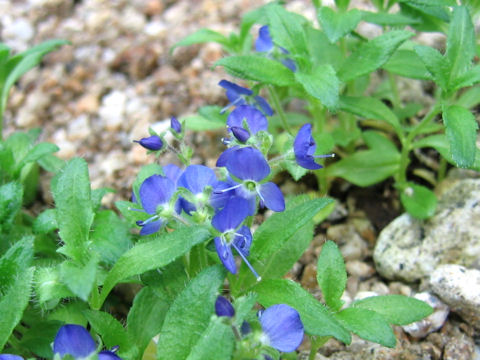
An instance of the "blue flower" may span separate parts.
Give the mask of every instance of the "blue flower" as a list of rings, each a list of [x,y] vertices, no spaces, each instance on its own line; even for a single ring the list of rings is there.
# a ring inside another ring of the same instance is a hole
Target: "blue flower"
[[[262,342],[282,352],[291,352],[298,348],[303,339],[304,333],[304,328],[298,312],[290,306],[283,304],[277,304],[268,308],[262,312],[259,319],[263,332]]]
[[[172,129],[178,134],[180,134],[182,131],[182,127],[180,123],[177,119],[177,118],[172,116],[171,119],[171,129]]]
[[[139,141],[135,140],[133,141],[138,143],[143,147],[149,150],[156,151],[162,149],[163,145],[163,141],[160,137],[156,135],[152,135],[152,136],[140,139]]]
[[[137,225],[142,226],[140,233],[142,235],[149,235],[159,230],[165,219],[159,215],[161,212],[168,213],[169,209],[169,202],[176,189],[175,183],[169,177],[158,175],[153,175],[144,180],[139,190],[140,202],[145,212],[153,216],[146,220],[137,222]]]
[[[273,116],[273,110],[265,99],[260,96],[253,96],[253,92],[252,90],[238,85],[229,81],[225,80],[221,80],[218,84],[226,90],[226,95],[230,102],[225,108],[221,110],[221,113],[224,113],[229,107],[250,104],[254,105],[258,108],[265,114],[269,116]]]
[[[232,317],[235,315],[235,311],[232,305],[226,298],[222,296],[218,296],[215,303],[215,312],[217,316],[222,317],[222,316],[227,317]]]
[[[223,207],[230,196],[230,194],[224,193],[212,193],[206,192],[206,188],[226,188],[228,184],[223,184],[217,180],[216,176],[213,170],[203,165],[189,165],[179,177],[177,185],[188,190],[194,195],[196,204],[202,206],[208,203],[215,209]],[[182,198],[181,201],[181,206],[186,213],[189,214],[196,209],[196,205]]]
[[[302,167],[311,170],[316,170],[322,168],[323,166],[315,162],[315,158],[319,158],[334,157],[334,154],[322,155],[315,156],[316,146],[315,141],[312,136],[311,124],[306,123],[302,126],[298,132],[293,144],[295,157],[297,164]]]
[[[74,359],[81,358],[85,358],[96,353],[96,345],[93,339],[87,330],[80,325],[68,324],[60,328],[54,340],[53,349],[54,354],[58,354],[62,358],[67,355],[71,355]],[[98,355],[98,360],[122,360],[112,351],[101,351]]]
[[[244,128],[244,120],[247,126],[246,130],[249,130],[250,135],[254,135],[260,131],[267,131],[268,127],[268,122],[266,118],[261,111],[257,110],[255,107],[247,105],[241,105],[234,110],[230,113],[227,119],[227,126],[230,128],[235,127]]]
[[[24,360],[23,357],[17,355],[9,354],[0,354],[0,360]]]
[[[277,185],[272,182],[261,183],[270,173],[270,168],[266,160],[260,151],[251,147],[244,147],[231,150],[227,157],[225,165],[230,174],[234,176],[234,182],[240,182],[233,186],[229,189],[235,189],[236,195],[244,198],[248,200],[248,215],[254,215],[256,208],[256,201],[257,195],[260,199],[261,205],[278,212],[285,210],[285,203],[283,195]]]
[[[240,226],[248,215],[248,202],[244,199],[240,197],[233,197],[229,199],[224,208],[217,212],[212,219],[211,223],[214,228],[221,233],[220,236],[215,237],[214,241],[217,253],[222,263],[228,271],[234,274],[238,273],[232,249],[232,246],[241,257],[256,277],[260,278],[246,258],[249,254],[249,250],[252,242],[252,236],[248,226]]]
[[[278,60],[285,66],[291,70],[291,71],[295,72],[297,68],[295,62],[290,58],[285,55],[289,55],[289,51],[282,47],[277,47],[275,46],[271,37],[268,25],[264,25],[259,30],[259,35],[255,43],[255,47],[256,51],[261,52],[267,53],[267,57]],[[280,52],[275,53],[275,50],[278,48]]]

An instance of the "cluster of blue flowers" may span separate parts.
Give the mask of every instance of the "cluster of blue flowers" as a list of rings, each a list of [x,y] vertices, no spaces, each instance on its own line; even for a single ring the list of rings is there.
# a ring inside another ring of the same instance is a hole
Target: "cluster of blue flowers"
[[[110,350],[104,350],[97,353],[97,345],[88,331],[83,326],[72,324],[68,324],[61,327],[57,333],[53,343],[53,351],[55,358],[62,358],[68,355],[75,359],[85,359],[95,354],[97,354],[99,360],[120,360],[122,359],[115,354],[119,347],[115,347]],[[23,357],[18,355],[6,354],[0,354],[0,360],[23,360]]]

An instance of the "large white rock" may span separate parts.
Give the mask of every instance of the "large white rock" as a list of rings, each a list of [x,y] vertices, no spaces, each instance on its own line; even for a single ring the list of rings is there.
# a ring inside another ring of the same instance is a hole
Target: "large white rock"
[[[428,276],[441,264],[457,264],[473,268],[478,268],[480,264],[480,179],[464,179],[456,182],[440,197],[435,215],[427,221],[421,221],[413,218],[407,214],[400,215],[380,233],[374,252],[374,259],[378,272],[383,276],[390,279],[400,279],[409,283]]]
[[[445,303],[449,305],[452,310],[456,312],[467,322],[480,329],[480,271],[475,269],[468,269],[460,265],[449,264],[438,267],[431,275],[429,283],[431,288]]]

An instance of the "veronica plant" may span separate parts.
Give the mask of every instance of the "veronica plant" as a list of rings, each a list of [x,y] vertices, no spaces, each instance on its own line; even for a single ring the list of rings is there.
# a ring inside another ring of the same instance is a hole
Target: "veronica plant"
[[[218,84],[227,91],[228,106],[201,108],[197,117],[171,120],[171,128],[159,134],[152,130],[134,143],[154,154],[157,161],[143,167],[134,181],[131,200],[115,203],[124,218],[100,205],[108,189],[91,189],[88,167],[83,158],[62,162],[51,154],[53,148],[34,147],[22,157],[24,163],[43,162],[55,172],[50,186],[55,205],[31,219],[22,210],[22,190],[15,165],[11,165],[15,151],[1,149],[2,175],[7,181],[0,186],[0,275],[0,350],[6,359],[32,358],[167,359],[294,359],[305,336],[311,340],[310,356],[313,360],[319,346],[332,337],[349,345],[352,333],[393,348],[396,341],[390,325],[411,323],[431,314],[432,309],[421,301],[402,296],[373,297],[349,304],[341,302],[346,282],[345,264],[335,244],[326,242],[318,259],[318,283],[326,303],[322,304],[298,284],[284,277],[311,244],[317,226],[333,202],[329,197],[287,196],[275,182],[277,174],[286,168],[296,181],[308,171],[314,171],[322,185],[335,176],[347,178],[367,164],[381,168],[372,155],[352,169],[348,162],[369,150],[358,150],[363,141],[372,148],[382,149],[380,158],[414,143],[433,129],[457,142],[458,132],[449,130],[463,110],[447,107],[446,101],[457,102],[455,89],[425,120],[416,125],[412,116],[401,118],[402,104],[390,110],[379,98],[360,94],[366,86],[366,75],[380,67],[393,72],[387,63],[412,34],[396,29],[368,42],[360,36],[350,37],[361,17],[369,21],[400,21],[415,27],[407,5],[393,18],[385,13],[388,6],[381,5],[380,16],[347,10],[348,1],[337,1],[341,15],[347,14],[347,24],[335,21],[335,11],[316,5],[322,30],[274,2],[245,16],[239,33],[228,38],[206,29],[181,42],[181,46],[212,39],[223,44],[230,55],[217,63],[248,82],[245,86],[226,80]],[[227,127],[224,152],[218,157],[215,167],[191,163],[193,149],[187,144],[186,130]],[[468,31],[467,8],[460,6],[447,13],[451,15],[447,55],[439,55],[452,65],[450,80],[472,69],[452,54],[458,53],[456,30]],[[134,298],[121,319],[111,315],[119,301],[120,283],[136,284]],[[408,183],[399,175],[405,173],[407,160],[399,155],[403,165],[376,176],[375,181],[394,175],[399,188]],[[292,98],[300,98],[311,117],[283,110]],[[341,156],[340,162],[326,166],[322,155],[333,150]],[[360,133],[364,122],[354,116],[374,119],[375,131]],[[177,156],[176,164],[164,164],[161,155],[168,150]],[[261,29],[254,51],[251,27],[256,23]],[[441,110],[445,115],[446,125],[431,127]],[[469,136],[460,131],[461,144],[469,143]],[[373,175],[360,171],[362,181]],[[8,139],[12,148],[19,143]]]
[[[312,134],[319,145],[320,154],[332,152],[338,154],[338,161],[315,173],[323,194],[327,193],[332,180],[339,177],[359,186],[369,186],[392,177],[404,208],[416,218],[428,218],[435,212],[436,198],[430,188],[444,178],[447,164],[476,170],[480,169],[476,139],[477,123],[471,110],[478,104],[478,69],[475,58],[478,53],[471,13],[478,13],[478,7],[472,1],[451,1],[433,2],[426,8],[422,1],[413,0],[397,1],[371,1],[377,11],[363,11],[348,8],[350,1],[335,1],[336,9],[321,5],[321,1],[311,1],[316,11],[316,22],[312,23],[301,15],[286,11],[280,4],[273,2],[246,14],[241,25],[239,34],[232,34],[228,37],[203,28],[180,42],[176,46],[212,41],[220,43],[229,55],[216,62],[232,75],[249,82],[252,88],[251,93],[242,90],[244,95],[254,99],[262,90],[268,95],[275,111],[273,133],[280,132],[274,150],[283,154],[289,146],[284,133],[294,134],[293,128],[308,122],[312,124]],[[435,88],[432,101],[425,105],[401,92],[398,84],[410,79],[433,83]],[[446,34],[445,53],[412,40],[416,34],[434,31]],[[368,40],[357,32],[357,28],[362,21],[383,27],[383,34]],[[318,169],[311,158],[316,150],[310,147],[309,158],[298,158],[310,170]],[[307,114],[289,110],[293,99],[300,100]],[[283,167],[297,179],[306,173],[285,163]],[[431,147],[440,154],[440,160],[430,159],[424,151]],[[254,46],[249,30],[255,24],[260,25]],[[381,82],[372,83],[372,74],[381,70]],[[298,141],[295,147],[297,155],[300,150]],[[205,122],[205,128],[215,124]],[[308,132],[303,126],[301,132]]]

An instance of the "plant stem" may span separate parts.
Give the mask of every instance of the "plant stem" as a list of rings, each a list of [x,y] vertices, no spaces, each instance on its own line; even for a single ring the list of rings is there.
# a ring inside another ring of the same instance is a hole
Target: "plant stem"
[[[293,135],[289,127],[286,115],[282,107],[279,99],[277,94],[275,90],[272,86],[269,86],[268,89],[273,105],[276,111],[279,116],[281,121],[284,128],[289,134],[293,136]]]
[[[311,348],[308,360],[314,360],[317,352],[331,337],[329,336],[321,336],[315,337],[317,336],[312,336],[310,337],[311,343]]]
[[[398,184],[404,184],[406,181],[406,176],[407,168],[410,162],[409,155],[414,141],[416,136],[420,133],[441,110],[441,106],[437,103],[432,108],[417,125],[407,136],[402,143],[402,148],[400,162],[400,166],[397,175],[395,179]]]

